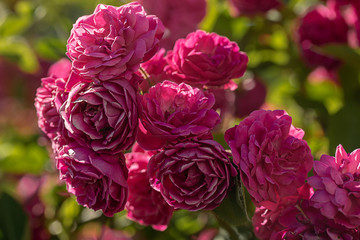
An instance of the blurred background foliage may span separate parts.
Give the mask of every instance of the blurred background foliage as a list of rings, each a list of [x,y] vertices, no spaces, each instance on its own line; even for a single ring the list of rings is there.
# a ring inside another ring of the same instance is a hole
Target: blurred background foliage
[[[12,240],[27,239],[58,239],[62,240],[75,239],[109,239],[200,239],[253,239],[251,228],[241,208],[237,206],[230,207],[225,203],[213,212],[200,212],[176,211],[168,229],[163,232],[156,232],[150,227],[145,227],[126,219],[125,212],[117,214],[112,218],[106,218],[101,213],[86,209],[77,204],[74,197],[69,196],[63,183],[59,181],[48,150],[48,142],[37,126],[37,120],[33,102],[36,89],[40,84],[40,79],[45,76],[50,65],[65,56],[67,39],[73,24],[79,16],[91,13],[98,3],[121,5],[128,1],[62,0],[1,0],[0,5],[0,239]],[[225,36],[239,44],[241,50],[246,52],[249,57],[248,70],[245,77],[238,80],[239,86],[245,86],[243,79],[257,77],[266,88],[266,98],[264,107],[270,109],[285,109],[293,118],[293,124],[304,129],[306,133],[305,137],[316,160],[323,154],[333,154],[337,145],[341,143],[348,152],[360,147],[360,92],[359,75],[360,51],[346,46],[326,46],[320,50],[344,61],[339,74],[339,82],[320,81],[309,75],[311,71],[302,61],[296,41],[296,30],[298,19],[308,8],[320,2],[316,0],[287,0],[285,6],[279,10],[271,10],[264,16],[233,18],[229,12],[229,6],[225,0],[208,0],[207,14],[199,28]],[[226,201],[234,201],[240,196],[233,190]],[[239,122],[240,118],[227,122],[227,128]],[[241,199],[249,204],[248,212],[252,211],[251,204],[244,194]],[[224,144],[221,134],[215,138]],[[230,227],[229,223],[237,227]]]

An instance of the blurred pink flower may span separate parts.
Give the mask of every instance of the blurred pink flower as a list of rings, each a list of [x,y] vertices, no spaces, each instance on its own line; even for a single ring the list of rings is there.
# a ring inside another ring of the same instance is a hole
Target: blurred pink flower
[[[314,195],[311,199],[314,207],[319,209],[324,216],[330,219],[334,219],[335,222],[349,228],[356,228],[360,226],[360,185],[359,181],[360,177],[360,172],[359,168],[360,160],[360,149],[357,149],[348,155],[341,144],[336,149],[335,157],[326,155],[322,155],[319,161],[314,161],[314,175],[308,179],[309,184],[313,187],[317,189]]]
[[[46,226],[45,209],[45,203],[41,200],[40,195],[41,187],[47,177],[40,177],[29,175],[24,175],[18,182],[17,191],[21,199],[24,209],[27,214],[29,218],[29,224],[31,232],[31,239],[42,240],[46,240],[50,239],[50,234]]]
[[[112,153],[118,153],[131,147],[135,140],[138,126],[138,94],[136,89],[126,79],[118,79],[116,80],[109,80],[98,84],[90,83],[80,83],[72,87],[66,100],[60,109],[60,113],[64,121],[66,130],[62,135],[67,135],[75,140],[83,146],[92,148],[95,152]]]
[[[247,55],[239,49],[238,45],[227,38],[214,33],[207,33],[201,30],[197,30],[196,32],[191,33],[184,39],[180,39],[176,42],[173,50],[168,52],[167,58],[168,66],[165,67],[165,71],[170,79],[177,82],[183,82],[196,87],[202,87],[205,85],[211,87],[223,87],[228,84],[232,79],[242,77],[246,70],[248,61]]]
[[[73,61],[72,65],[77,74],[84,78],[96,81],[103,81],[116,78],[120,76],[130,79],[133,72],[138,70],[140,63],[150,59],[156,52],[159,46],[159,42],[162,37],[164,29],[162,23],[157,17],[147,15],[142,7],[139,3],[131,3],[118,7],[99,4],[92,15],[80,17],[74,25],[67,45],[67,55]]]
[[[237,16],[250,16],[258,14],[262,14],[265,13],[271,9],[274,9],[278,8],[282,5],[280,0],[229,0],[230,8],[232,15]]]
[[[221,204],[232,184],[232,179],[238,174],[228,158],[228,154],[220,144],[213,140],[192,140],[194,141],[182,142],[172,145],[155,155],[151,157],[148,166],[148,173],[150,177],[150,183],[155,190],[160,191],[167,203],[175,209],[185,209],[190,211],[207,210],[212,210]]]
[[[184,83],[178,84],[169,81],[165,81],[150,88],[148,93],[144,94],[141,99],[142,111],[141,120],[144,130],[141,126],[137,140],[144,149],[159,149],[169,142],[174,143],[188,139],[202,137],[211,138],[211,131],[220,121],[219,114],[211,108],[215,102],[213,94],[207,94],[198,89]],[[153,142],[149,142],[149,136],[158,142],[157,146],[153,146]]]
[[[161,231],[165,230],[172,216],[173,208],[168,205],[160,193],[156,191],[150,186],[149,177],[147,171],[147,167],[150,157],[156,152],[151,152],[145,151],[135,144],[131,153],[125,154],[127,165],[129,172],[128,182],[129,188],[129,196],[126,205],[127,215],[129,219],[136,221],[143,225],[151,225],[155,229]]]
[[[329,69],[335,69],[340,63],[340,61],[329,56],[320,53],[316,48],[328,44],[347,44],[348,40],[348,26],[339,11],[334,8],[321,5],[318,5],[317,7],[307,13],[300,21],[300,25],[298,31],[298,39],[304,59],[312,67],[323,66]]]
[[[234,162],[240,173],[241,180],[251,196],[255,205],[258,206],[264,205],[267,209],[271,205],[277,204],[282,197],[297,195],[297,188],[301,187],[305,182],[308,173],[311,169],[313,164],[313,159],[311,151],[306,142],[302,139],[304,135],[304,131],[293,126],[291,117],[287,115],[285,111],[279,110],[272,111],[258,110],[253,112],[238,125],[227,130],[225,134],[225,139],[231,149]]]
[[[252,112],[261,108],[265,101],[267,93],[267,88],[263,82],[256,78],[248,78],[241,82],[239,88],[235,91],[236,95],[235,102],[235,116],[242,118],[248,116]]]
[[[105,216],[111,217],[116,213],[124,209],[128,194],[128,188],[127,181],[128,171],[125,165],[125,158],[123,153],[113,154],[99,154],[88,148],[81,147],[76,142],[72,142],[62,146],[57,154],[57,167],[60,173],[60,179],[65,181],[68,192],[74,194],[79,204],[94,210],[102,210]]]
[[[65,59],[61,59],[50,67],[49,72],[49,77],[41,78],[41,86],[37,89],[35,101],[35,107],[37,112],[38,120],[38,125],[41,130],[52,140],[56,136],[58,131],[61,123],[61,118],[59,113],[59,109],[62,104],[67,96],[67,93],[64,92],[66,82],[70,74],[71,68],[71,64],[69,60]]]
[[[197,27],[206,14],[206,0],[139,0],[149,14],[153,14],[157,16],[163,23],[166,28],[164,36],[160,43],[163,48],[167,49],[172,49],[177,39],[185,37],[189,33],[195,31]]]

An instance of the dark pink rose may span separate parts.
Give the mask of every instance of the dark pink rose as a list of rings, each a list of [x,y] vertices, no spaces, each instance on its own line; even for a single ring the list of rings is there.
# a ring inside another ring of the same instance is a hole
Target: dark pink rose
[[[360,149],[357,149],[348,155],[340,144],[336,151],[335,157],[326,155],[322,155],[319,161],[314,161],[314,175],[308,179],[309,184],[317,190],[311,199],[314,207],[319,209],[324,216],[330,219],[334,219],[335,222],[349,228],[356,228],[360,226],[360,182],[359,184],[360,174],[359,166],[360,160]]]
[[[288,196],[296,195],[297,189],[304,184],[306,178],[313,165],[313,159],[311,151],[306,142],[302,139],[304,135],[304,131],[293,126],[291,117],[287,115],[285,111],[279,110],[272,111],[258,110],[253,112],[238,125],[227,130],[225,134],[225,139],[231,149],[234,162],[240,173],[241,180],[251,196],[255,205],[258,206],[262,205],[269,208],[269,205],[276,204],[282,198]]]
[[[38,120],[38,126],[50,139],[54,138],[59,130],[59,126],[61,123],[61,118],[59,114],[59,109],[63,102],[64,102],[67,95],[64,91],[66,82],[69,76],[71,68],[71,63],[66,59],[61,59],[50,67],[49,76],[41,79],[41,86],[37,89],[35,101],[35,107],[37,112]]]
[[[238,46],[235,42],[231,42],[228,38],[221,36],[215,33],[207,33],[199,29],[198,31],[191,33],[184,39],[180,39],[176,42],[173,50],[168,52],[167,58],[168,66],[164,67],[170,79],[177,82],[184,82],[193,86],[200,87],[204,86],[204,85],[212,87],[223,87],[232,79],[241,77],[245,72],[247,67],[248,59],[247,55],[243,52],[241,52]]]
[[[334,8],[318,5],[316,8],[309,12],[301,19],[298,31],[298,37],[303,57],[309,65],[314,67],[323,66],[328,69],[332,69],[336,67],[340,64],[339,60],[333,58],[322,54],[315,48],[328,44],[347,44],[348,38],[348,26],[338,10]]]
[[[40,177],[29,175],[24,175],[19,179],[17,187],[17,192],[21,199],[21,202],[25,211],[28,216],[28,222],[30,229],[31,235],[31,239],[42,240],[47,240],[51,238],[50,234],[47,228],[46,220],[45,215],[45,205],[41,198],[41,190],[43,184],[46,180],[46,176]]]
[[[224,89],[218,88],[220,89],[209,89],[209,93],[210,91],[214,95],[215,99],[215,103],[213,107],[213,109],[220,113],[221,121],[221,125],[225,123],[225,125],[228,120],[230,120],[234,113],[235,96],[235,92],[228,89]]]
[[[125,159],[123,153],[115,154],[99,154],[90,149],[79,146],[75,141],[61,147],[57,155],[57,167],[60,173],[60,179],[65,181],[68,192],[75,195],[79,204],[94,210],[102,210],[105,216],[110,217],[124,209],[128,194],[128,190],[127,179],[128,171],[125,165]]]
[[[154,16],[146,15],[142,6],[138,3],[134,2],[118,7],[100,4],[96,8],[93,14],[86,16],[80,17],[74,25],[67,45],[67,55],[73,62],[73,69],[82,77],[87,79],[103,81],[116,78],[123,76],[128,79],[131,78],[132,73],[138,70],[140,63],[150,59],[156,52],[159,46],[159,42],[162,37],[164,29],[160,20]]]
[[[247,116],[253,111],[260,109],[265,102],[267,91],[266,87],[264,83],[258,79],[254,78],[248,78],[241,82],[240,87],[235,91],[236,95],[235,104],[235,116],[242,118]]]
[[[166,49],[172,49],[177,39],[186,37],[187,34],[196,30],[198,25],[205,16],[207,7],[206,0],[140,0],[139,2],[143,5],[145,9],[149,14],[153,14],[157,16],[163,23],[166,28],[165,32],[164,37],[161,41],[160,45]]]
[[[193,88],[185,83],[177,84],[169,81],[165,81],[150,88],[148,93],[144,94],[141,99],[142,110],[141,119],[142,124],[147,133],[146,134],[155,139],[153,140],[159,142],[158,147],[150,146],[151,142],[142,134],[143,130],[142,128],[137,139],[142,147],[146,149],[159,149],[167,143],[174,143],[192,138],[207,137],[211,135],[211,131],[220,121],[219,114],[211,108],[215,102],[213,94],[207,94],[197,88]]]
[[[300,231],[300,234],[309,227],[305,224],[309,224],[306,218],[308,217],[302,215],[299,207],[302,206],[302,203],[310,198],[313,193],[313,189],[309,187],[308,183],[303,185],[303,186],[299,188],[297,194],[293,196],[284,197],[275,205],[270,208],[262,206],[256,208],[255,213],[252,218],[252,220],[255,236],[262,240],[273,240],[288,239],[299,240],[303,238],[289,238],[290,232],[292,236],[297,235],[298,237],[299,233],[295,231]]]
[[[232,178],[238,174],[228,158],[228,154],[220,144],[213,140],[195,140],[176,144],[168,147],[151,158],[148,165],[148,172],[151,184],[154,189],[160,192],[169,205],[177,209],[185,209],[191,211],[195,211],[203,209],[210,210],[215,208],[221,204],[232,184]]]
[[[336,240],[340,239],[345,240],[355,240],[360,238],[359,229],[350,229],[335,223],[332,219],[328,219],[323,216],[318,209],[311,207],[310,201],[305,199],[300,199],[296,202],[288,202],[287,204],[279,206],[276,210],[272,211],[263,207],[257,208],[253,217],[254,232],[257,237],[262,240],[278,240],[282,239],[291,240]]]
[[[270,10],[270,9],[274,9],[278,8],[282,5],[280,0],[229,0],[232,15],[237,16],[250,16],[258,14],[263,14]]]
[[[48,71],[48,76],[55,76],[55,78],[61,78],[67,80],[71,73],[71,67],[72,65],[70,61],[66,58],[63,58],[61,59],[52,65],[50,67]]]
[[[143,76],[145,74],[140,71],[136,72],[141,76],[148,78],[143,81],[142,82],[139,87],[143,92],[147,92],[149,88],[157,83],[161,82],[165,80],[166,80],[166,75],[164,69],[164,68],[167,63],[165,59],[165,49],[161,48],[154,56],[154,57],[147,61],[141,64],[141,68],[145,71],[147,76]]]
[[[60,113],[64,121],[67,135],[75,140],[83,146],[92,148],[96,152],[118,153],[131,147],[135,140],[138,126],[138,97],[136,89],[126,79],[120,79],[116,80],[109,80],[98,84],[92,83],[80,83],[72,87],[66,101],[60,109]]]
[[[125,154],[127,165],[129,172],[128,182],[129,188],[129,196],[126,205],[127,215],[129,219],[136,221],[143,225],[151,225],[155,229],[161,231],[165,230],[172,216],[173,208],[168,205],[160,193],[156,191],[150,186],[149,177],[147,171],[147,167],[150,157],[155,154],[152,152],[145,151],[135,144],[131,153]]]

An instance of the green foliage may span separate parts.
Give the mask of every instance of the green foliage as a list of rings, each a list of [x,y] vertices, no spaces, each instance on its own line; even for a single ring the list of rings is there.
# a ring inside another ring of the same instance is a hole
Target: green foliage
[[[23,210],[21,205],[11,196],[4,192],[0,194],[0,240],[23,240],[28,239],[28,224],[27,217]]]

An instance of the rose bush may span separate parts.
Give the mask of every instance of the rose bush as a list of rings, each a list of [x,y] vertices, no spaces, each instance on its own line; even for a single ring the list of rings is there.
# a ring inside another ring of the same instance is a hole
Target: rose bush
[[[98,154],[90,149],[80,146],[75,142],[71,142],[59,149],[57,156],[57,165],[60,175],[60,179],[65,181],[68,192],[75,195],[78,203],[94,210],[102,210],[105,215],[110,217],[124,209],[128,194],[128,188],[127,181],[128,171],[125,164],[125,159],[123,153],[115,154]]]
[[[167,57],[168,66],[164,67],[169,78],[174,81],[179,83],[183,82],[196,87],[202,87],[205,85],[211,87],[224,87],[227,83],[229,86],[231,78],[232,79],[241,77],[245,73],[248,61],[247,55],[243,52],[241,52],[238,46],[235,42],[231,42],[228,38],[221,36],[215,33],[207,33],[201,30],[197,30],[196,32],[191,33],[184,39],[177,40],[172,51],[168,51]]]
[[[162,23],[157,17],[146,14],[142,6],[138,3],[131,3],[118,7],[100,4],[96,8],[93,14],[79,18],[74,25],[68,40],[67,49],[67,55],[72,61],[73,70],[83,78],[98,81],[103,81],[116,78],[120,76],[130,79],[133,72],[138,70],[140,63],[150,59],[156,52],[159,46],[159,42],[162,37],[164,29]]]
[[[83,146],[92,148],[96,152],[118,153],[121,151],[129,149],[135,140],[138,124],[138,94],[135,88],[125,79],[117,79],[97,84],[91,83],[80,83],[72,87],[66,100],[60,110],[60,113],[64,121],[66,130],[62,136],[68,136],[76,141]]]
[[[203,209],[210,210],[218,207],[225,197],[232,184],[232,178],[238,174],[227,156],[229,156],[222,146],[214,140],[194,140],[172,145],[155,155],[151,157],[148,167],[148,172],[151,184],[154,189],[160,192],[168,204],[176,209],[185,209],[191,211],[195,211]]]
[[[281,110],[270,111],[262,110],[258,110],[253,112],[238,125],[225,131],[225,139],[231,149],[234,162],[239,171],[242,182],[250,194],[255,205],[270,208],[278,203],[280,199],[288,196],[297,195],[297,188],[301,187],[305,182],[308,173],[311,169],[313,164],[313,159],[311,151],[306,142],[302,139],[304,135],[303,130],[295,128],[291,123],[293,119]]]

